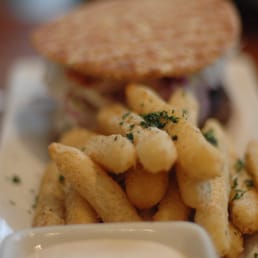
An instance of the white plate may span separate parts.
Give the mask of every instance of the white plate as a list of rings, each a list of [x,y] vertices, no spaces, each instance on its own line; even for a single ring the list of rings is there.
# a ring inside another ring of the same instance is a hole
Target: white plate
[[[143,240],[161,244],[175,249],[190,258],[218,258],[207,234],[203,229],[195,224],[186,222],[157,222],[153,223],[141,222],[139,223],[115,223],[99,224],[68,226],[61,226],[35,229],[31,229],[20,232],[8,237],[3,243],[2,249],[0,251],[0,258],[26,258],[31,254],[35,252],[40,253],[50,247],[57,246],[64,243],[71,243],[83,244],[82,241],[99,239],[130,240]],[[91,257],[88,252],[84,257]],[[64,256],[62,257],[73,257],[71,256]]]
[[[53,104],[47,95],[43,82],[44,65],[43,62],[37,59],[25,59],[16,63],[10,74],[8,86],[8,97],[6,111],[3,123],[3,130],[0,154],[0,241],[4,234],[2,228],[6,229],[7,226],[13,230],[23,229],[30,226],[33,209],[32,208],[37,191],[40,178],[48,157],[46,152],[49,139],[49,131],[51,130],[50,115],[53,108]],[[12,183],[13,176],[17,176],[21,179],[21,183]]]
[[[47,95],[43,82],[44,64],[39,59],[25,59],[17,63],[11,72],[8,86],[9,88],[9,95],[7,108],[3,126],[2,142],[0,152],[0,240],[12,231],[18,230],[30,227],[33,209],[32,208],[41,176],[48,158],[47,153],[47,146],[49,142],[49,133],[51,130],[51,125],[50,118],[54,105]],[[249,59],[242,56],[232,61],[227,67],[226,85],[233,102],[234,116],[229,126],[230,133],[233,137],[238,149],[238,153],[243,153],[244,147],[250,138],[254,138],[258,139],[258,116],[254,116],[254,110],[258,110],[257,86],[254,69]],[[21,180],[20,184],[13,183],[12,179],[15,175],[19,176]],[[235,87],[240,90],[235,91]]]

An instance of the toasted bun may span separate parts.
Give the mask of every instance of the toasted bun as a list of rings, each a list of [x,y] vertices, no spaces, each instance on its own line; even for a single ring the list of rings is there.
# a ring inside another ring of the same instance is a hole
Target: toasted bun
[[[84,74],[99,77],[107,77],[116,79],[129,80],[164,77],[169,76],[183,76],[197,71],[214,61],[228,49],[234,45],[239,35],[239,18],[231,2],[226,0],[164,0],[160,1],[154,0],[111,0],[91,3],[84,5],[62,18],[39,28],[34,35],[34,44],[38,51],[53,61],[67,66]]]

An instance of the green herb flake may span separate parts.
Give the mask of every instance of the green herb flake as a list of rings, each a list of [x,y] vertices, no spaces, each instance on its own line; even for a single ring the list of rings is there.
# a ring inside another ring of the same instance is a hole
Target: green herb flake
[[[20,184],[21,182],[21,178],[19,176],[15,175],[12,177],[12,182],[15,184]]]
[[[182,112],[182,116],[187,119],[189,114],[188,110],[187,109],[183,109]]]
[[[117,141],[118,137],[117,134],[114,138],[114,141]]]
[[[232,186],[232,189],[235,189],[238,185],[238,183],[237,178],[234,178]]]
[[[178,136],[177,135],[173,135],[172,138],[173,141],[177,141],[178,140]]]
[[[213,145],[213,146],[217,147],[218,145],[218,141],[214,134],[214,131],[211,129],[204,133],[203,134],[207,141]]]
[[[127,139],[131,141],[132,143],[134,139],[133,133],[129,133],[127,134],[126,135]]]
[[[160,129],[163,129],[168,122],[177,123],[179,120],[179,118],[173,115],[169,116],[167,112],[163,111],[159,112],[154,112],[143,115],[142,114],[142,118],[145,120],[140,123],[140,124],[143,128],[154,127],[156,127]]]
[[[12,200],[9,200],[9,203],[14,206],[17,204]]]
[[[38,201],[38,195],[36,195],[34,201],[34,203],[32,205],[32,209],[36,209]]]
[[[254,258],[258,258],[258,253],[254,253]]]
[[[130,114],[130,112],[125,112],[127,113],[123,114],[122,118],[123,120],[127,118]]]
[[[245,168],[245,164],[243,160],[239,159],[238,159],[235,164],[234,167],[236,171],[236,172],[240,172]]]
[[[122,121],[118,124],[122,126],[124,123],[123,121]]]
[[[61,173],[59,176],[59,181],[60,183],[64,183],[65,179],[65,178]]]
[[[250,188],[254,187],[254,183],[252,179],[246,179],[245,181],[245,185],[249,188]]]
[[[134,130],[133,129],[135,126],[135,124],[131,124],[130,126],[130,130]]]
[[[232,197],[232,201],[237,200],[238,200],[247,192],[240,189],[236,189],[235,192],[235,194],[233,198]]]
[[[33,189],[28,190],[30,191],[30,193],[34,194],[35,192],[35,190]]]

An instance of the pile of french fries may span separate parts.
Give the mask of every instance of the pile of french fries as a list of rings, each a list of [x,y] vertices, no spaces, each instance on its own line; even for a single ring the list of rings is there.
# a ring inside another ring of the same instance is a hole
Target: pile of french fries
[[[239,257],[244,245],[243,236],[258,231],[258,142],[252,141],[247,147],[245,158],[238,157],[230,140],[222,126],[214,119],[207,120],[202,130],[197,127],[199,108],[197,101],[191,93],[180,88],[174,92],[168,102],[163,101],[159,96],[148,87],[133,84],[126,87],[127,107],[116,103],[102,109],[97,116],[98,126],[98,133],[80,128],[75,128],[63,134],[59,142],[50,144],[49,151],[52,160],[45,171],[40,188],[38,201],[32,226],[42,226],[64,224],[79,224],[103,222],[162,221],[174,221],[187,220],[195,222],[204,227],[210,235],[219,255],[230,258]]]

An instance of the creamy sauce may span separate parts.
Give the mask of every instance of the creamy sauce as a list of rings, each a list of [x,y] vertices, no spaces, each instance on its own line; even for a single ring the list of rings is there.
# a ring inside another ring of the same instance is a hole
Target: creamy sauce
[[[34,252],[27,258],[87,258],[85,257],[94,258],[121,258],[121,254],[123,258],[155,258],[159,257],[166,258],[186,258],[186,257],[174,249],[159,243],[155,242],[139,240],[119,239],[98,239],[94,240],[87,240],[72,242],[62,243],[44,248],[43,249],[36,245]]]

